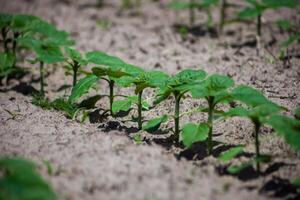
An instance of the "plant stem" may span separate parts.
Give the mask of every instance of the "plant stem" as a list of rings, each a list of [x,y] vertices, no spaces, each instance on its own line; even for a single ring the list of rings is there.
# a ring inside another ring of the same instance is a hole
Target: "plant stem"
[[[219,30],[219,34],[222,34],[225,21],[226,13],[226,8],[227,4],[226,0],[222,0],[220,10],[220,19]]]
[[[80,66],[78,62],[74,61],[74,63],[72,67],[73,71],[73,87],[76,85],[77,81],[77,73]]]
[[[17,42],[17,38],[19,37],[19,33],[18,32],[14,32],[13,36],[14,36],[13,40],[13,44],[12,49],[14,56],[16,56],[16,52]]]
[[[7,52],[8,54],[7,40],[7,31],[5,27],[4,26],[1,30],[2,37],[3,41],[3,48],[6,54]]]
[[[212,97],[208,97],[207,102],[208,100],[208,106],[209,108],[208,112],[208,116],[209,132],[207,141],[208,155],[210,155],[212,154],[213,144],[212,136],[213,130],[213,114],[214,106],[213,102],[214,98]]]
[[[143,90],[141,90],[138,94],[138,129],[141,130],[142,128],[142,96]]]
[[[114,114],[112,110],[114,98],[114,83],[116,83],[112,80],[110,80],[109,83],[109,91],[110,89],[109,94],[110,108],[110,112],[113,117],[114,115]]]
[[[179,136],[180,132],[179,123],[180,115],[179,117],[180,111],[180,101],[181,97],[180,93],[177,92],[174,94],[175,98],[175,111],[174,118],[175,126],[175,130],[174,132],[175,136],[174,138],[176,142],[179,142]]]
[[[44,88],[44,62],[40,61],[40,93],[43,97],[45,95]]]
[[[260,151],[259,144],[260,146],[259,139],[259,134],[260,126],[261,126],[260,122],[257,121],[259,120],[254,120],[253,123],[254,121],[255,130],[254,135],[255,133],[255,144],[256,154],[256,158],[259,158],[260,156]],[[257,160],[256,164],[256,168],[259,173],[260,171],[260,167],[259,160]]]
[[[189,12],[190,20],[190,25],[192,26],[194,23],[195,19],[194,4],[195,3],[194,0],[190,0]]]
[[[257,55],[259,54],[259,50],[261,45],[261,15],[258,15],[257,18],[257,23],[256,32],[257,48]]]

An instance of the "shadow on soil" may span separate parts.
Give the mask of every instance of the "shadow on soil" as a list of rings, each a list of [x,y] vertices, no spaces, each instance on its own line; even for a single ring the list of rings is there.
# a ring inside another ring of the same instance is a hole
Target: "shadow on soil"
[[[183,35],[187,33],[191,33],[193,36],[197,37],[201,37],[208,36],[212,38],[216,38],[218,37],[218,33],[216,28],[210,27],[209,27],[202,25],[188,26],[184,24],[174,24],[173,27],[174,31]]]
[[[295,200],[300,199],[300,187],[295,185],[291,184],[289,180],[280,178],[278,177],[273,177],[272,179],[267,182],[260,188],[259,192],[263,194],[267,195],[271,197],[274,197],[282,199],[291,200]]]

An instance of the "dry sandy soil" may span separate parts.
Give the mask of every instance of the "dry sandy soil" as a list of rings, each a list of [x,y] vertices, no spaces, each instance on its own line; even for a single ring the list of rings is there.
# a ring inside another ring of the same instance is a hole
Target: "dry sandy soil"
[[[0,154],[23,156],[39,163],[41,172],[63,199],[78,200],[176,200],[187,199],[192,200],[241,199],[245,200],[274,199],[300,199],[300,189],[290,185],[288,180],[300,176],[299,153],[294,152],[268,127],[262,128],[261,141],[262,153],[274,155],[272,163],[263,165],[264,174],[258,177],[255,171],[251,169],[234,177],[224,172],[225,165],[216,159],[219,154],[230,146],[245,144],[247,153],[239,158],[235,162],[247,159],[254,151],[251,122],[239,119],[230,119],[221,124],[217,124],[214,132],[216,140],[223,143],[215,147],[213,156],[207,156],[204,150],[200,148],[189,150],[175,146],[167,141],[165,136],[142,133],[145,142],[139,146],[133,139],[136,124],[127,122],[126,118],[114,119],[109,117],[93,123],[87,122],[81,123],[67,119],[61,112],[44,110],[32,104],[30,93],[34,88],[38,89],[38,72],[34,69],[19,80],[11,80],[8,86],[1,86],[0,99]],[[194,34],[189,34],[184,39],[174,30],[173,25],[177,23],[186,23],[188,19],[187,12],[174,12],[166,9],[167,0],[154,3],[146,0],[140,10],[120,10],[120,2],[111,0],[103,9],[96,8],[93,1],[49,0],[0,0],[0,11],[12,13],[28,13],[36,15],[55,24],[60,28],[70,32],[76,42],[76,46],[80,51],[101,50],[120,57],[129,62],[147,69],[161,70],[173,75],[184,68],[200,68],[210,73],[217,73],[229,75],[239,84],[251,85],[261,90],[272,100],[288,108],[288,116],[300,103],[300,59],[296,56],[292,57],[289,64],[284,65],[281,61],[275,60],[272,55],[278,55],[280,40],[287,37],[271,24],[282,16],[299,22],[295,14],[288,10],[267,13],[264,17],[263,42],[268,45],[260,50],[260,55],[256,56],[256,50],[253,45],[255,24],[237,24],[226,26],[224,35],[218,38],[204,27],[205,15],[199,13],[196,24],[202,25],[195,28]],[[61,65],[48,67],[47,86],[47,96],[52,99],[69,93],[71,87],[60,87],[70,85],[71,77],[65,78]],[[160,114],[173,112],[173,100],[171,99],[145,114],[147,120]],[[181,106],[182,112],[204,103],[186,98]],[[203,113],[182,117],[181,124],[191,121],[198,122],[205,119]],[[43,161],[49,161],[54,169],[53,175],[47,175]],[[105,19],[111,23],[107,29],[97,25],[97,21]],[[100,99],[97,108],[108,108],[107,99]],[[294,55],[299,54],[300,47],[296,45],[289,50]],[[108,92],[105,86],[98,84],[98,92],[104,94]],[[14,120],[6,110],[19,114]],[[150,97],[154,91],[146,91],[144,98]],[[170,121],[163,129],[174,126]],[[131,89],[122,92],[132,93]],[[28,63],[20,63],[23,65],[28,67]]]

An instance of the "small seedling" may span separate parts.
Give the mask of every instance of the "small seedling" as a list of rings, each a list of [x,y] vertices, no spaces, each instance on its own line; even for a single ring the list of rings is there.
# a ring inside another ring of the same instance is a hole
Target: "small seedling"
[[[185,2],[176,0],[176,1],[171,2],[169,5],[170,8],[174,10],[184,10],[188,9],[189,11],[189,18],[190,26],[193,26],[195,21],[195,10],[198,9],[203,9],[207,10],[207,17],[208,15],[207,25],[211,25],[212,17],[210,11],[210,7],[217,4],[219,0],[203,0],[199,1],[195,0],[189,0],[189,2]]]
[[[124,87],[128,87],[132,85],[132,84],[135,85],[135,93],[138,97],[127,97],[127,100],[120,102],[124,102],[122,104],[128,105],[132,104],[130,102],[137,104],[138,112],[138,118],[137,116],[139,130],[143,129],[142,128],[142,109],[143,107],[147,109],[150,107],[146,104],[148,103],[142,99],[142,95],[144,90],[147,88],[162,88],[166,81],[168,77],[169,76],[164,73],[159,71],[147,71],[143,72],[140,72],[138,76],[132,77],[134,76],[128,76],[120,77],[122,78],[116,80],[118,84]],[[131,108],[127,106],[126,110],[121,109],[125,111]],[[118,112],[118,109],[114,109],[117,110]]]
[[[239,101],[247,105],[247,108],[242,107],[238,107],[232,108],[225,114],[231,117],[235,116],[246,117],[250,119],[254,125],[254,133],[255,143],[256,159],[255,157],[257,171],[260,172],[260,166],[259,162],[264,160],[260,152],[259,132],[261,127],[268,122],[268,119],[273,115],[279,112],[282,108],[277,105],[266,98],[262,93],[257,90],[247,86],[238,86],[232,91],[232,95],[234,99]]]
[[[126,63],[122,60],[119,58],[112,56],[109,55],[99,51],[94,51],[92,52],[87,52],[86,56],[89,62],[99,65],[99,66],[93,68],[92,70],[95,75],[101,79],[107,81],[109,86],[109,93],[110,111],[111,115],[114,115],[113,108],[114,97],[118,96],[120,95],[115,95],[114,92],[114,86],[117,79],[119,79],[124,76],[130,76],[134,77],[138,75],[139,73],[143,71],[143,70],[135,66]]]
[[[162,87],[157,95],[157,98],[154,103],[157,104],[163,101],[169,97],[169,96],[173,95],[175,99],[175,112],[173,117],[174,119],[175,124],[174,133],[174,140],[175,142],[179,142],[180,137],[179,117],[180,119],[180,101],[184,95],[185,94],[190,90],[191,86],[201,81],[205,78],[206,74],[203,70],[196,70],[186,69],[188,70],[184,70],[173,76],[168,79],[163,87]]]
[[[213,120],[219,116],[215,116],[216,113],[221,113],[214,108],[220,103],[224,103],[228,102],[232,99],[231,95],[228,90],[230,88],[234,85],[234,81],[229,77],[215,74],[208,77],[202,82],[196,85],[192,86],[191,91],[193,98],[203,98],[207,101],[208,107],[204,109],[199,109],[208,112],[208,118],[206,124],[200,124],[197,126],[203,127],[209,127],[208,136],[207,140],[208,154],[211,155],[213,147],[212,132],[213,134]],[[197,128],[197,134],[193,133],[196,135],[203,135],[202,137],[198,136],[202,139],[206,139],[205,137],[207,133],[207,129],[205,128],[201,133]],[[184,138],[189,138],[190,130],[182,132]],[[196,141],[191,141],[185,142],[190,144],[199,140],[194,140]],[[188,126],[192,126],[189,123]]]
[[[73,73],[73,87],[75,86],[77,82],[78,70],[83,66],[87,65],[88,63],[86,59],[82,56],[80,52],[72,48],[66,47],[65,49],[66,55],[65,57],[66,61],[72,69]]]
[[[292,8],[296,7],[299,3],[295,0],[245,0],[249,3],[249,7],[245,8],[245,9],[238,13],[239,18],[244,19],[251,19],[256,18],[256,29],[257,45],[258,49],[260,48],[260,44],[262,21],[261,19],[264,12],[269,9],[276,9],[285,7]]]
[[[10,157],[11,158],[3,157],[0,160],[0,183],[1,187],[0,194],[0,199],[12,200],[13,199],[30,199],[49,200],[53,200],[57,199],[57,195],[54,192],[50,185],[41,177],[37,171],[37,168],[35,164],[29,161],[23,159]]]

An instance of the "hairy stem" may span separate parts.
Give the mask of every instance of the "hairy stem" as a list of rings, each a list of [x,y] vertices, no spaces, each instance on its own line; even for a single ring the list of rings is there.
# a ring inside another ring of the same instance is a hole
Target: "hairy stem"
[[[110,108],[110,112],[113,117],[114,115],[114,114],[112,110],[114,98],[114,83],[116,83],[112,80],[110,80],[109,83],[109,94]]]
[[[40,93],[43,97],[45,95],[44,88],[44,62],[40,61]]]
[[[260,146],[259,139],[259,134],[260,126],[261,126],[260,122],[257,121],[259,120],[254,120],[255,132],[254,130],[255,142],[256,158],[259,158],[260,156],[260,149],[259,144]],[[256,168],[259,173],[260,171],[260,165],[258,160],[256,163]]]
[[[213,97],[210,97],[207,99],[208,103],[208,108],[209,106],[208,115],[208,121],[207,119],[209,126],[209,132],[207,141],[208,155],[211,155],[212,154],[213,146],[212,134],[213,132],[213,112],[214,108],[213,99],[214,101]]]
[[[138,129],[141,130],[142,128],[142,96],[143,90],[139,92],[138,95]]]
[[[175,112],[174,116],[175,128],[174,132],[175,136],[174,138],[176,142],[179,142],[180,127],[179,127],[180,111],[180,100],[181,98],[180,93],[176,93],[174,94],[175,98]]]

